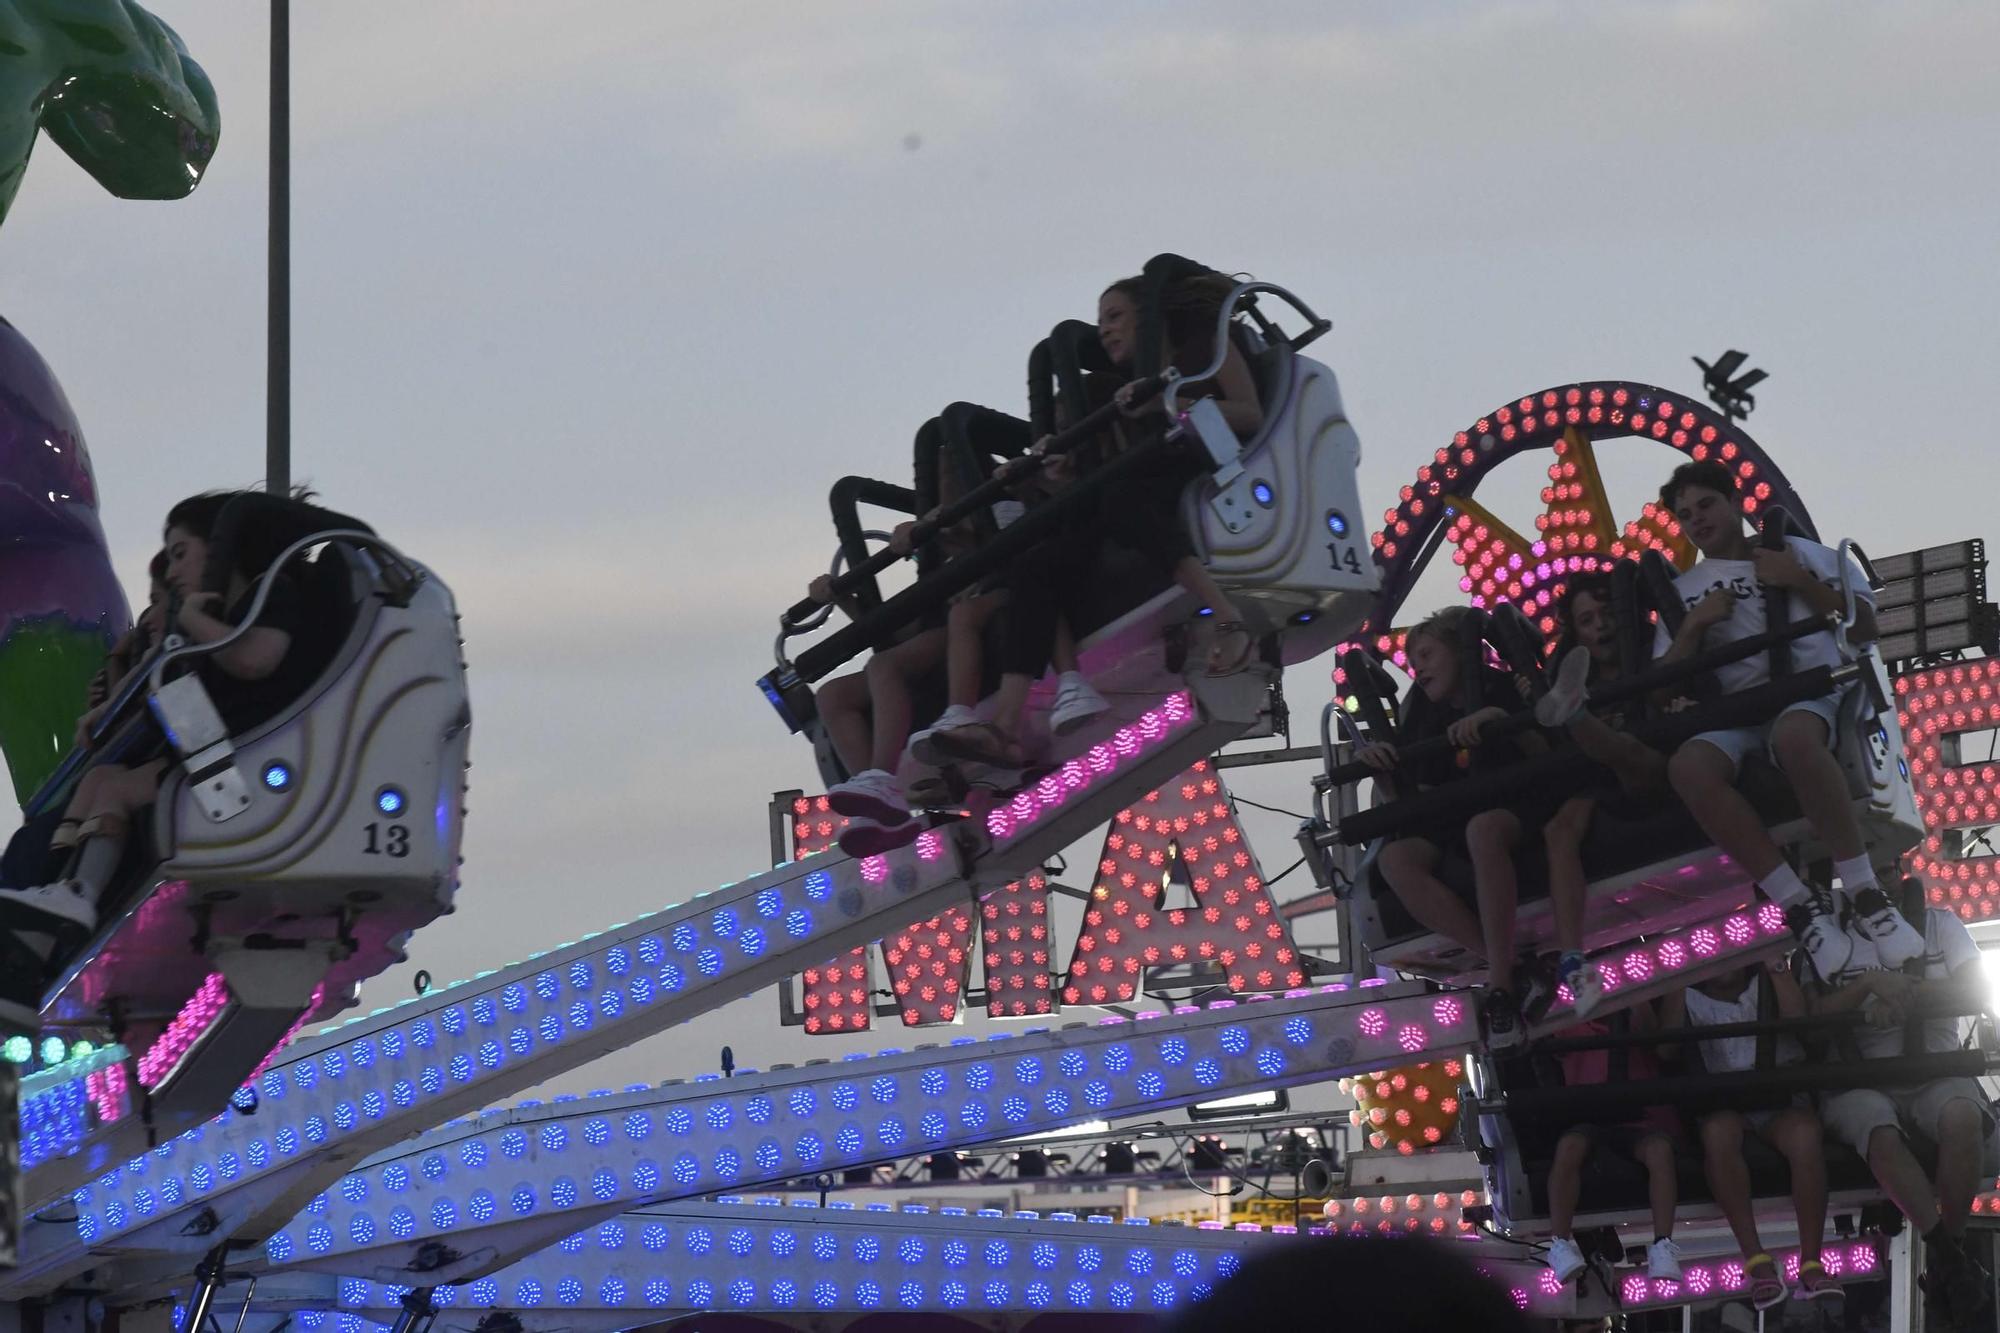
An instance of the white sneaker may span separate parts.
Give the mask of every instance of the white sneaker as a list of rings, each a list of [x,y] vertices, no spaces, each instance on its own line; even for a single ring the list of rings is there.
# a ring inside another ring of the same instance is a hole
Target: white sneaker
[[[1906,962],[1923,956],[1926,951],[1925,937],[1891,903],[1878,886],[1869,885],[1855,894],[1852,901],[1855,932],[1874,944],[1881,966],[1890,969],[1900,969]]]
[[[845,782],[833,786],[828,792],[829,806],[836,813],[852,819],[861,818],[886,826],[900,825],[913,817],[895,776],[881,769],[870,769],[856,774]]]
[[[1656,1239],[1647,1249],[1647,1266],[1648,1278],[1679,1282],[1683,1277],[1681,1247],[1669,1237]]]
[[[914,734],[908,742],[907,751],[917,762],[933,768],[943,768],[951,765],[954,761],[951,755],[937,748],[935,743],[938,735],[979,723],[978,717],[974,709],[961,705],[952,705],[928,728]]]
[[[1571,970],[1562,970],[1559,962],[1559,984],[1567,986],[1572,996],[1572,1016],[1577,1020],[1587,1019],[1604,997],[1602,980],[1596,967],[1586,958],[1579,958]]]
[[[1799,902],[1786,911],[1786,921],[1805,949],[1818,976],[1829,985],[1855,969],[1855,954],[1858,941],[1842,928],[1837,918],[1807,902]],[[1874,952],[1871,945],[1869,952],[1872,959]]]
[[[1055,702],[1049,720],[1052,732],[1059,737],[1067,736],[1111,709],[1108,702],[1080,673],[1070,672],[1060,676]]]
[[[1544,727],[1553,728],[1567,724],[1584,707],[1590,660],[1589,650],[1579,646],[1564,655],[1557,669],[1556,677],[1547,694],[1534,705],[1537,722]]]
[[[55,883],[25,888],[0,889],[0,920],[17,932],[57,930],[65,934],[80,931],[87,934],[95,930],[98,918],[94,903],[75,881],[60,881]]]
[[[1550,1240],[1544,1256],[1545,1261],[1560,1283],[1567,1283],[1586,1267],[1586,1261],[1577,1243],[1571,1237],[1555,1236]]]

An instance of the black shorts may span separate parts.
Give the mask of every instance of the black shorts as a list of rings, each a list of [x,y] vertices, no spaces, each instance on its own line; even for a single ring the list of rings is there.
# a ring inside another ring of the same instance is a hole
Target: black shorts
[[[1606,1151],[1633,1162],[1637,1162],[1637,1151],[1640,1145],[1650,1139],[1663,1138],[1678,1149],[1680,1145],[1680,1136],[1650,1123],[1639,1122],[1613,1125],[1582,1125],[1573,1127],[1568,1133],[1581,1134],[1589,1140],[1594,1151]]]

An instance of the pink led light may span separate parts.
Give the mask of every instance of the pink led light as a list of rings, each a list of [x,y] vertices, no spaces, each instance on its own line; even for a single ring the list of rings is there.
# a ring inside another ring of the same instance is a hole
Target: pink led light
[[[917,854],[920,859],[927,862],[939,859],[943,855],[944,845],[942,835],[935,831],[928,831],[919,835],[915,845]]]
[[[863,859],[860,864],[860,872],[864,881],[871,884],[880,884],[887,879],[889,871],[886,855],[875,855]]]
[[[1643,983],[1651,978],[1653,971],[1653,958],[1642,949],[1633,951],[1623,959],[1622,968],[1626,977],[1637,983]]]
[[[1424,1049],[1429,1043],[1429,1034],[1421,1024],[1409,1024],[1400,1028],[1397,1039],[1399,1047],[1405,1054],[1415,1054]]]
[[[1446,996],[1434,1002],[1432,1009],[1434,1020],[1442,1027],[1456,1026],[1462,1019],[1464,1010],[1460,1001],[1454,997]]]
[[[1779,935],[1787,929],[1783,910],[1775,903],[1766,902],[1758,907],[1756,915],[1758,926],[1765,935]]]
[[[1691,1293],[1698,1296],[1705,1295],[1711,1290],[1714,1279],[1713,1271],[1707,1265],[1691,1265],[1684,1269],[1684,1278]]]
[[[1738,915],[1730,917],[1724,924],[1723,929],[1724,936],[1730,944],[1739,947],[1750,942],[1754,935],[1754,928],[1748,916]]]
[[[1719,1286],[1726,1291],[1736,1291],[1742,1289],[1745,1283],[1743,1265],[1737,1261],[1729,1261],[1720,1265],[1718,1270]]]
[[[1714,957],[1720,946],[1720,942],[1714,930],[1706,926],[1702,926],[1693,931],[1688,938],[1689,946],[1696,955],[1703,958]]]
[[[1538,1277],[1538,1284],[1542,1294],[1552,1297],[1558,1296],[1562,1293],[1564,1285],[1553,1270],[1545,1268]]]
[[[1645,1301],[1649,1294],[1648,1280],[1644,1275],[1631,1274],[1624,1279],[1622,1285],[1622,1301],[1626,1304],[1637,1304]]]
[[[1680,1284],[1671,1280],[1661,1279],[1655,1279],[1652,1283],[1652,1296],[1654,1300],[1670,1301],[1678,1297]]]
[[[1855,1245],[1848,1251],[1848,1265],[1854,1274],[1865,1274],[1875,1271],[1878,1257],[1873,1247],[1864,1243]]]
[[[1822,1251],[1821,1260],[1824,1271],[1830,1275],[1836,1276],[1842,1273],[1845,1267],[1844,1255],[1840,1247],[1836,1246]]]
[[[1687,952],[1681,941],[1669,939],[1660,945],[1657,954],[1660,965],[1669,970],[1677,970],[1687,963]]]
[[[1361,1014],[1358,1021],[1358,1026],[1361,1033],[1370,1038],[1380,1037],[1386,1031],[1386,1016],[1384,1011],[1378,1008],[1371,1008]]]
[[[147,1089],[155,1089],[166,1076],[210,1029],[229,1007],[231,999],[225,979],[220,973],[211,973],[165,1030],[139,1059],[139,1079]]]
[[[986,821],[988,831],[993,837],[1001,839],[1009,837],[1013,830],[1013,820],[1004,808],[997,807],[987,812]]]
[[[1529,1294],[1525,1289],[1517,1287],[1511,1290],[1510,1295],[1518,1310],[1525,1311],[1529,1308]]]
[[[129,1108],[129,1089],[125,1064],[121,1062],[95,1071],[86,1077],[86,1090],[97,1116],[99,1125],[115,1123],[123,1118]]]
[[[1598,964],[1597,968],[1602,988],[1607,994],[1615,991],[1623,985],[1623,977],[1616,967],[1608,964]]]

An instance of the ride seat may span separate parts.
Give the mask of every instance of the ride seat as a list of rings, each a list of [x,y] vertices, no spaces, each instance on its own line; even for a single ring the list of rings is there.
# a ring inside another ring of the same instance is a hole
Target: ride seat
[[[1494,1152],[1488,1170],[1490,1195],[1511,1227],[1533,1226],[1549,1217],[1548,1183],[1556,1141],[1565,1127],[1534,1124],[1493,1115],[1482,1118],[1481,1128]],[[1576,1213],[1579,1226],[1595,1226],[1642,1222],[1649,1216],[1648,1179],[1645,1167],[1617,1152],[1594,1151],[1584,1163]],[[1744,1135],[1743,1146],[1754,1198],[1790,1215],[1790,1167],[1778,1151],[1754,1133]],[[1714,1199],[1706,1178],[1698,1136],[1690,1119],[1675,1154],[1680,1216],[1685,1220],[1713,1208]],[[1829,1190],[1844,1206],[1880,1195],[1880,1189],[1863,1159],[1845,1144],[1829,1138],[1824,1144]],[[1934,1160],[1935,1147],[1912,1138],[1912,1149]]]
[[[1367,519],[1361,508],[1357,480],[1360,440],[1348,421],[1334,372],[1278,340],[1249,357],[1265,412],[1263,426],[1211,475],[1192,482],[1183,501],[1183,516],[1198,553],[1241,610],[1282,631],[1282,659],[1288,666],[1323,653],[1366,614],[1367,601],[1379,586],[1379,572],[1367,543]]]
[[[384,547],[364,551],[338,542],[323,548],[302,573],[315,630],[301,648],[323,664],[310,686],[277,715],[233,738],[233,763],[248,787],[248,805],[223,819],[212,818],[180,764],[168,769],[149,820],[140,824],[123,876],[101,904],[99,934],[53,995],[44,1015],[52,1023],[94,1023],[113,1000],[126,1007],[139,1031],[161,1024],[217,970],[242,1006],[298,1017],[327,1016],[350,1003],[359,983],[397,961],[407,934],[449,909],[456,881],[470,715],[455,605],[443,582]]]

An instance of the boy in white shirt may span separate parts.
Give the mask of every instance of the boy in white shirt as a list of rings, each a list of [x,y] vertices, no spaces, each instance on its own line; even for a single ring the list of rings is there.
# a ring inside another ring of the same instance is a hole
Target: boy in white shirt
[[[1961,1075],[1910,1087],[1858,1087],[1826,1095],[1820,1111],[1828,1134],[1862,1154],[1879,1183],[1926,1242],[1926,1287],[1962,1327],[1973,1327],[1990,1294],[1990,1280],[1963,1244],[1976,1190],[1994,1177],[1995,1108],[1977,1079]],[[1924,915],[1922,962],[1900,971],[1867,970],[1828,977],[1809,1003],[1815,1013],[1830,1014],[1862,1008],[1871,1023],[1854,1031],[1854,1050],[1864,1060],[1957,1051],[1965,1040],[1966,1018],[1928,1017],[1909,1027],[1910,1014],[1930,1004],[1964,1009],[1985,999],[1986,984],[1979,951],[1962,920],[1950,910],[1930,907]],[[1935,1183],[1912,1154],[1906,1135],[1913,1130],[1927,1137],[1938,1148]],[[1912,1035],[1920,1039],[1922,1050],[1905,1050]]]
[[[1832,751],[1841,694],[1794,702],[1768,723],[1706,732],[1685,742],[1669,760],[1669,779],[1702,830],[1782,908],[1823,979],[1851,970],[1857,951],[1891,969],[1922,953],[1923,941],[1881,893],[1852,806],[1844,772]],[[1691,462],[1675,469],[1659,496],[1703,558],[1674,580],[1687,612],[1678,632],[1670,636],[1663,621],[1656,636],[1655,661],[1669,662],[1762,634],[1766,629],[1765,587],[1785,589],[1793,620],[1842,611],[1841,561],[1835,550],[1792,535],[1782,551],[1756,546],[1747,532],[1733,472],[1718,462]],[[1852,908],[1857,940],[1846,934],[1831,886],[1807,886],[1784,859],[1752,804],[1734,787],[1741,762],[1756,750],[1764,750],[1788,781],[1804,815],[1832,853],[1834,873]],[[1791,641],[1790,660],[1795,671],[1842,664],[1832,632],[1823,630]],[[1769,681],[1769,655],[1762,653],[1717,667],[1714,673],[1725,694],[1739,693]],[[1849,562],[1845,575],[1856,596],[1856,618],[1848,639],[1865,643],[1877,637],[1872,592],[1865,576]]]

